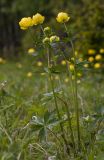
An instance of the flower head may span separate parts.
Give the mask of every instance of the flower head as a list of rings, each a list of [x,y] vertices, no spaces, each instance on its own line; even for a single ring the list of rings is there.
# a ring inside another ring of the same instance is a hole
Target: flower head
[[[104,49],[102,48],[98,51],[102,54],[104,53]]]
[[[89,55],[91,55],[95,54],[95,50],[93,49],[89,49],[88,52]]]
[[[94,60],[94,56],[93,58],[92,56],[88,58],[89,63],[90,62],[93,62]]]
[[[32,19],[31,17],[24,17],[24,19],[23,17],[19,23],[20,28],[23,30],[29,29],[27,28],[33,26]]]
[[[27,74],[27,78],[28,76],[29,78],[32,77],[33,73],[32,75],[32,72],[28,72]]]
[[[30,55],[34,53],[35,51],[35,49],[33,48],[29,48],[28,50],[28,54],[30,54]]]
[[[102,55],[99,54],[95,56],[95,60],[101,60],[102,59]]]
[[[74,64],[71,64],[69,65],[70,71],[74,71],[75,67],[74,68]]]
[[[58,21],[56,22],[63,23],[68,22],[70,18],[67,13],[63,12],[60,12],[57,16],[56,20]]]
[[[101,64],[99,63],[95,63],[94,66],[95,69],[97,69],[101,68]]]
[[[42,23],[44,22],[45,18],[45,17],[38,13],[34,15],[33,15],[32,19],[33,25],[43,24]]]
[[[38,67],[40,67],[44,64],[40,61],[38,61],[37,64]]]
[[[60,38],[59,37],[55,35],[56,36],[51,36],[50,39],[50,43],[57,42],[61,41],[60,40]]]

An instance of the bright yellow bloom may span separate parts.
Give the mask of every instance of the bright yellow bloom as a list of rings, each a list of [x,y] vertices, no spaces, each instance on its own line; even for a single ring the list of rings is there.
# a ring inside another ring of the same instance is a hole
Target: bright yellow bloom
[[[24,19],[23,17],[19,23],[20,28],[23,30],[29,29],[27,28],[33,26],[32,19],[31,17],[24,17]]]
[[[84,67],[87,68],[89,67],[89,64],[85,63],[87,64],[84,64]]]
[[[62,60],[61,63],[63,66],[66,65],[66,61],[64,60]]]
[[[46,37],[43,39],[43,43],[47,43],[50,42],[50,38]]]
[[[68,22],[70,18],[67,13],[63,12],[60,12],[57,16],[56,20],[58,21],[56,22],[63,23]]]
[[[40,67],[44,64],[40,61],[38,61],[37,64],[38,67]]]
[[[101,64],[99,63],[95,63],[94,66],[95,69],[97,69],[101,68]]]
[[[32,75],[32,72],[28,72],[27,74],[27,78],[28,76],[29,78],[32,77],[33,73]]]
[[[42,23],[44,22],[45,18],[45,17],[38,13],[34,15],[33,15],[32,19],[33,25],[43,24]]]
[[[94,61],[94,57],[89,57],[88,60],[89,62],[93,62]]]
[[[33,48],[29,48],[28,50],[28,54],[30,54],[30,55],[34,53],[35,51],[35,49]]]
[[[99,54],[95,56],[95,60],[101,60],[102,59],[102,55]]]
[[[89,49],[88,52],[89,55],[91,55],[95,54],[96,51],[93,49]]]
[[[61,41],[60,40],[60,38],[59,37],[55,35],[56,36],[51,36],[50,39],[50,43],[57,42]]]
[[[102,48],[98,51],[103,54],[104,53],[104,49]]]
[[[74,69],[74,64],[71,64],[69,65],[70,71],[74,71],[75,67]]]

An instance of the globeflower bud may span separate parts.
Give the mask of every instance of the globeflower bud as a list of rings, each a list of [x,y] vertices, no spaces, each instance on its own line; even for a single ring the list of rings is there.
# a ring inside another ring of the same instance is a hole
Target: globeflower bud
[[[46,36],[43,40],[43,42],[44,44],[50,42],[50,39],[47,37]]]
[[[60,38],[59,37],[55,35],[56,36],[51,36],[50,39],[50,43],[59,42],[60,40]]]

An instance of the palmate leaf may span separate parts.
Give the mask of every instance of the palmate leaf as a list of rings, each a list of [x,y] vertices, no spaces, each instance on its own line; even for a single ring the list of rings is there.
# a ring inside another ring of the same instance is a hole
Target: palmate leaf
[[[33,116],[31,121],[32,129],[33,127],[34,131],[38,131],[38,136],[40,140],[46,140],[48,135],[49,130],[52,129],[52,128],[60,123],[56,117],[56,115],[54,111],[52,112],[47,111],[43,114],[45,115],[42,117]]]

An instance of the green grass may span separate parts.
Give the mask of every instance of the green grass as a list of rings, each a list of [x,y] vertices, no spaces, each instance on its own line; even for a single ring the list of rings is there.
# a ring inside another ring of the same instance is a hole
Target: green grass
[[[55,109],[54,108],[53,99],[46,98],[43,94],[47,92],[51,92],[51,88],[47,89],[48,81],[47,76],[43,75],[34,72],[38,69],[31,65],[27,60],[22,62],[22,68],[18,68],[15,62],[8,62],[4,65],[0,65],[0,84],[6,81],[6,83],[4,87],[0,89],[0,159],[3,160],[35,160],[33,159],[41,160],[45,159],[48,155],[45,154],[45,151],[38,149],[37,143],[41,144],[41,139],[43,140],[44,136],[42,130],[39,138],[38,132],[36,132],[37,128],[32,124],[29,128],[27,124],[31,121],[33,116],[39,116],[42,118],[47,110],[51,111]],[[80,108],[80,112],[81,116],[80,119],[81,133],[85,143],[89,146],[89,139],[96,129],[96,123],[99,118],[103,117],[104,111],[104,81],[102,73],[93,73],[89,71],[81,78],[81,82],[78,86],[78,92]],[[104,147],[103,122],[99,129],[99,130],[96,134],[96,141],[94,145],[94,149],[89,155],[89,160],[93,160],[93,153],[96,157],[94,159],[99,160],[103,160],[104,154],[103,155]],[[48,144],[42,141],[42,147],[48,152],[49,156],[53,156],[57,148],[51,140],[56,138],[49,132],[49,140]],[[62,73],[61,78],[64,89],[68,96],[70,96],[70,101],[71,99],[70,86],[70,82],[65,84],[64,80],[66,75]],[[85,122],[85,128],[83,128],[83,119],[89,115],[91,118],[88,124]],[[32,77],[27,77],[27,73],[31,71],[33,73]],[[73,118],[72,122],[73,124],[73,128],[76,129],[75,119]],[[61,113],[63,116],[64,109],[60,107]],[[58,127],[56,127],[52,130],[58,131]],[[59,84],[56,79],[55,85]],[[71,106],[70,108],[71,112],[73,109]],[[86,134],[86,127],[88,132]],[[61,102],[59,102],[59,103],[61,107]]]

